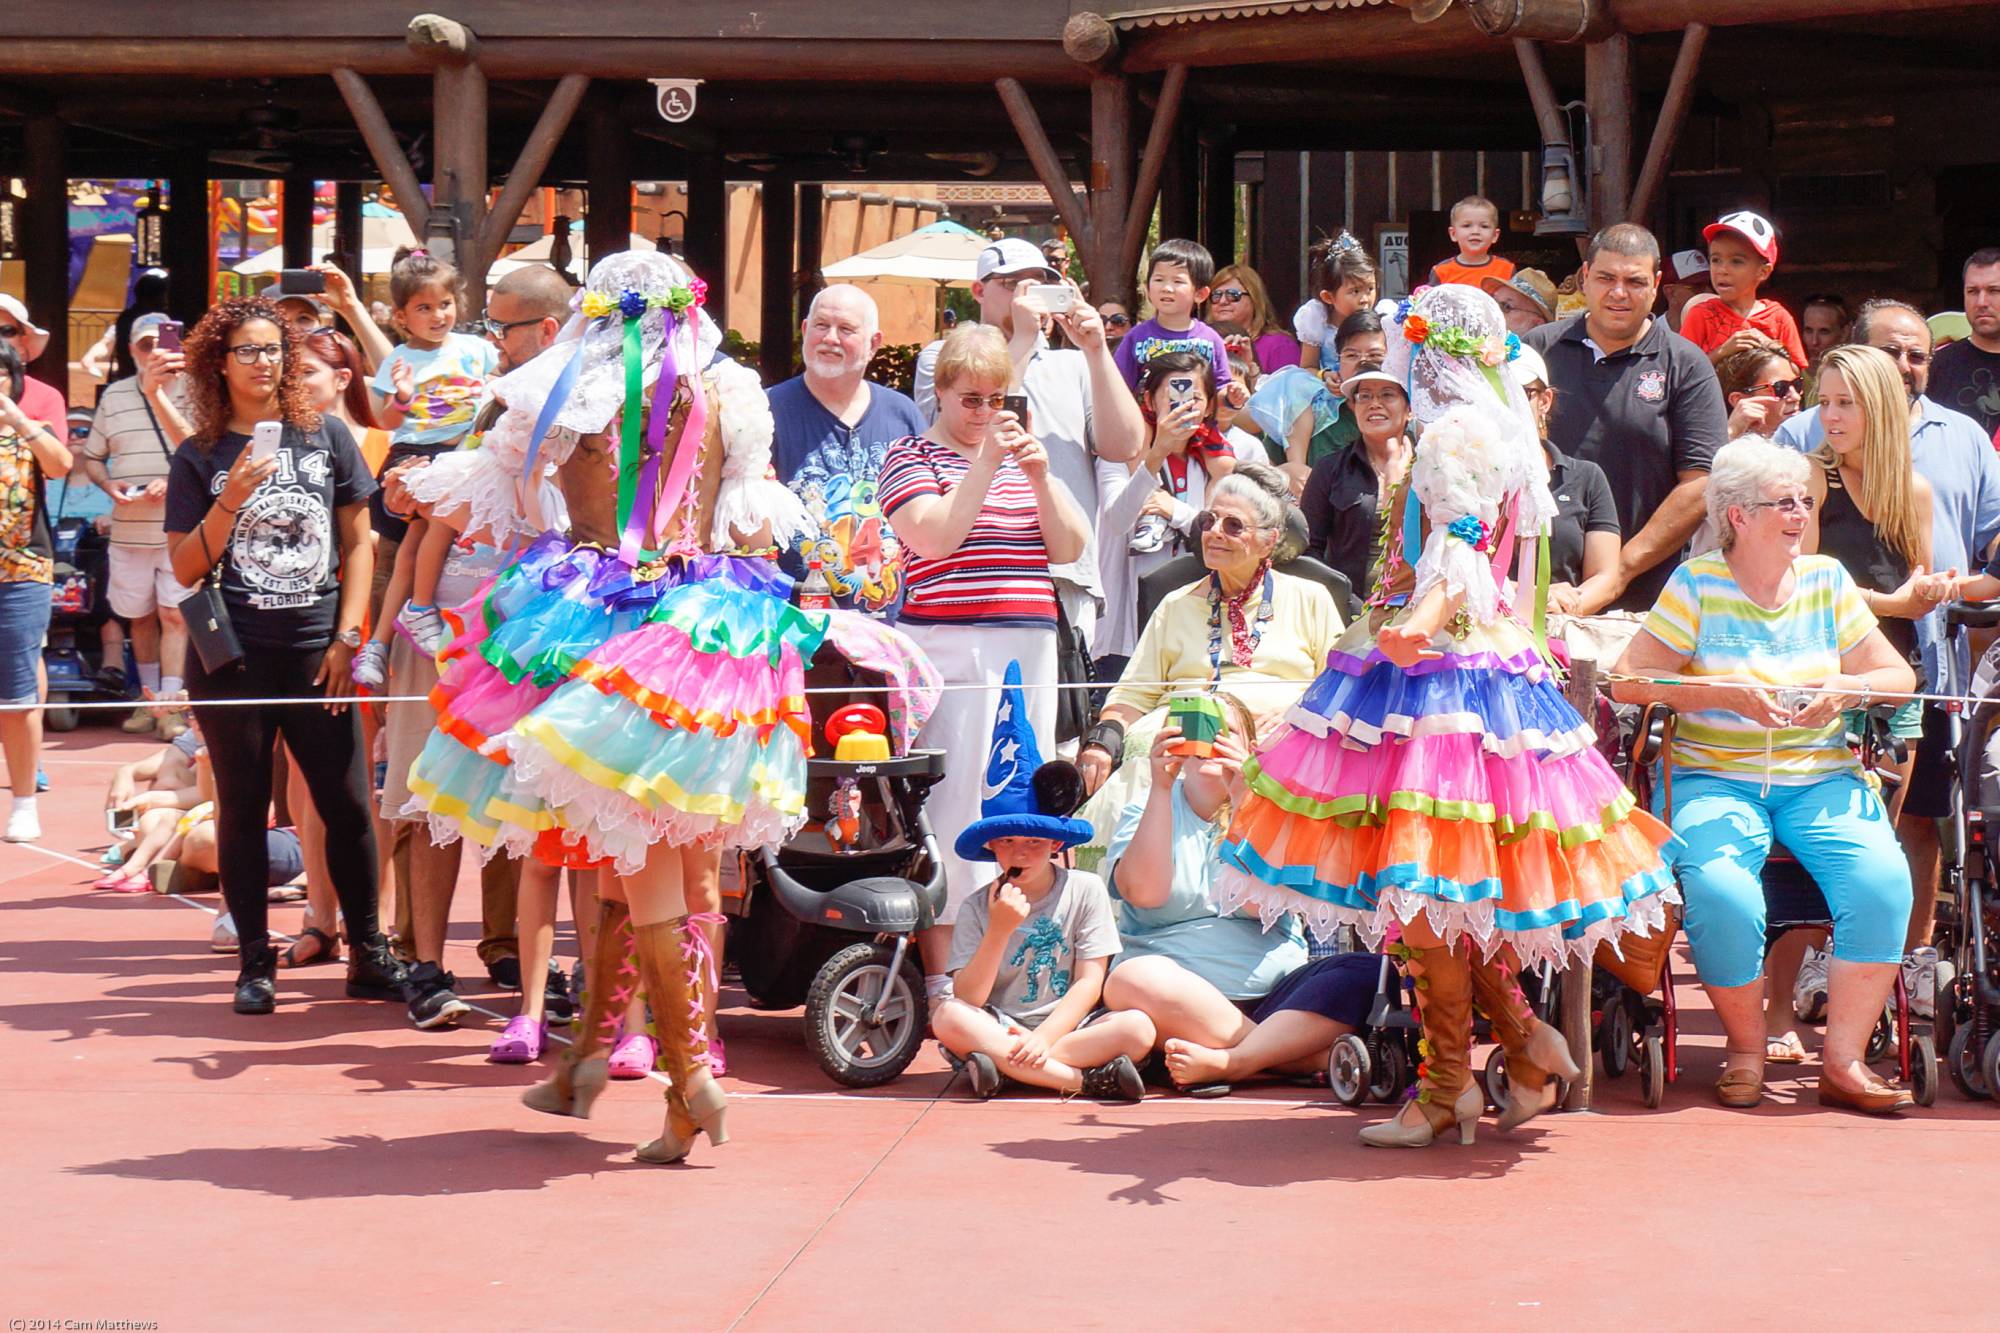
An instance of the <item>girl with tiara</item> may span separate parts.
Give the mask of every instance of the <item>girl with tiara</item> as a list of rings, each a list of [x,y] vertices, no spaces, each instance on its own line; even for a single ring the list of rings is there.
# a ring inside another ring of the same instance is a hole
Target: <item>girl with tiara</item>
[[[522,513],[514,536],[566,511],[567,527],[538,535],[454,617],[461,633],[444,649],[438,725],[410,771],[411,813],[428,814],[432,834],[559,865],[600,868],[601,912],[580,1034],[549,1079],[523,1096],[533,1109],[587,1118],[608,1077],[605,1051],[638,984],[650,995],[670,1083],[664,1132],[637,1152],[647,1162],[681,1161],[699,1132],[724,1142],[726,1100],[713,1074],[705,1016],[717,979],[711,912],[689,910],[707,894],[723,851],[781,842],[803,822],[808,729],[803,673],[827,629],[826,617],[794,608],[774,550],[806,527],[799,501],[767,475],[773,424],[756,374],[719,354],[720,332],[700,308],[705,286],[667,254],[628,251],[594,266],[570,325],[548,351],[492,385],[506,409],[440,505],[464,507],[471,522],[499,531],[511,506]],[[489,470],[501,461],[518,470],[505,486]]]
[[[1408,385],[1414,418],[1422,424],[1406,505],[1387,507],[1385,520],[1403,524],[1403,542],[1387,541],[1369,618],[1357,622],[1330,655],[1326,668],[1245,770],[1251,794],[1229,829],[1215,892],[1224,907],[1254,906],[1268,923],[1297,910],[1320,938],[1350,924],[1373,946],[1387,937],[1412,976],[1423,1035],[1416,1098],[1396,1117],[1361,1132],[1370,1146],[1423,1147],[1454,1124],[1469,1144],[1484,1100],[1470,1070],[1471,1012],[1476,998],[1506,1050],[1512,1101],[1499,1122],[1509,1129],[1553,1105],[1550,1076],[1578,1077],[1562,1035],[1533,1016],[1516,980],[1522,966],[1590,958],[1600,941],[1665,930],[1665,905],[1677,897],[1658,851],[1670,833],[1640,809],[1595,747],[1591,729],[1563,696],[1544,637],[1547,523],[1556,511],[1539,463],[1533,418],[1505,363],[1518,348],[1497,305],[1477,288],[1429,287],[1403,309],[1387,367]],[[1396,608],[1388,592],[1411,559],[1415,590]],[[1518,547],[1521,574],[1510,590],[1505,577]]]

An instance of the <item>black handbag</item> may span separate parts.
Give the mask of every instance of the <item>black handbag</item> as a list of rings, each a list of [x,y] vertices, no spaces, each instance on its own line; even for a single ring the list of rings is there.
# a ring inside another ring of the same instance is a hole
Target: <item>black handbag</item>
[[[215,675],[241,662],[244,654],[222,595],[219,563],[216,570],[179,604],[190,641],[206,674]]]
[[[1096,683],[1083,632],[1072,624],[1058,597],[1057,650],[1057,678],[1065,686],[1087,685]],[[1058,744],[1081,738],[1095,722],[1090,690],[1081,688],[1059,689],[1055,725],[1055,736]]]

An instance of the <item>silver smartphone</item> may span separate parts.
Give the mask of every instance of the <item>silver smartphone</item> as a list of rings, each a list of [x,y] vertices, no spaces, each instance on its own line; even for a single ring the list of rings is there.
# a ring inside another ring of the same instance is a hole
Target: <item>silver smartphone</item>
[[[282,421],[264,421],[256,424],[251,437],[250,452],[252,459],[257,461],[274,456],[278,449],[282,438],[283,426]]]

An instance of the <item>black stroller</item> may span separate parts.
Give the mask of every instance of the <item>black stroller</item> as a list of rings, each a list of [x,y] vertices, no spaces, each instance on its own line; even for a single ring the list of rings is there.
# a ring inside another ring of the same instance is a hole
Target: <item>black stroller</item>
[[[1979,1099],[1992,1098],[2000,1087],[2000,899],[1996,899],[2000,854],[1988,829],[2000,820],[2000,733],[1992,730],[2000,715],[2000,699],[1988,693],[1969,712],[1954,715],[1957,776],[1951,819],[1954,836],[1944,859],[1944,881],[1939,913],[1941,939],[1935,998],[1934,1034],[1950,1078],[1964,1095]],[[1962,660],[1963,638],[1969,630],[2000,628],[2000,603],[1958,604],[1946,608],[1947,648],[1953,661]]]

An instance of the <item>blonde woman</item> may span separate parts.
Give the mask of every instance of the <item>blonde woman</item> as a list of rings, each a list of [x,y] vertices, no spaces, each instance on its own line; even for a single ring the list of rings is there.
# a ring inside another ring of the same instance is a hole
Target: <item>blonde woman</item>
[[[1211,324],[1230,323],[1244,330],[1243,341],[1260,374],[1270,374],[1285,366],[1298,366],[1301,354],[1300,342],[1277,318],[1262,277],[1248,265],[1227,265],[1217,271],[1212,281],[1205,319]]]

